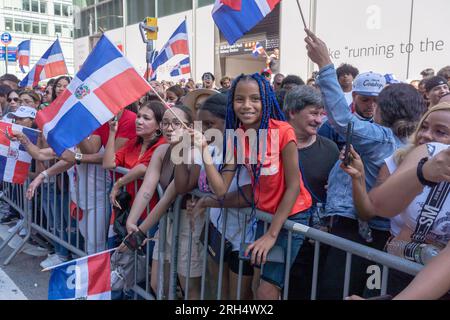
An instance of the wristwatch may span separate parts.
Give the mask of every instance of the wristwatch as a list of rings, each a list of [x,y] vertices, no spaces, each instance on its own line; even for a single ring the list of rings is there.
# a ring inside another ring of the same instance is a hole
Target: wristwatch
[[[82,157],[83,159],[83,154],[81,153],[77,153],[79,152],[75,153],[75,156],[76,164],[80,165],[81,163]]]

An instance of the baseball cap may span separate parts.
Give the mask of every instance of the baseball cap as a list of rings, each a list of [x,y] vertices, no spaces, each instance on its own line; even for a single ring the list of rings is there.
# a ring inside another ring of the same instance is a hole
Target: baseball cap
[[[426,80],[425,84],[425,88],[426,92],[427,92],[431,91],[434,87],[445,84],[447,84],[447,80],[444,78],[440,76],[433,76]]]
[[[353,83],[353,92],[360,95],[367,96],[378,96],[379,94],[386,85],[386,80],[384,76],[380,74],[372,72],[360,73],[354,80]]]
[[[12,116],[20,118],[33,118],[33,120],[36,116],[36,109],[26,106],[20,106],[16,111],[11,113]]]

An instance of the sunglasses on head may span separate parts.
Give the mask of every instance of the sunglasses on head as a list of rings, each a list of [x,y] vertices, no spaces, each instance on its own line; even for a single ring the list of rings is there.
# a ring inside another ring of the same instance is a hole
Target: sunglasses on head
[[[15,97],[17,98],[9,98],[8,97],[7,102],[15,101],[13,102],[18,102],[19,100],[19,98]]]

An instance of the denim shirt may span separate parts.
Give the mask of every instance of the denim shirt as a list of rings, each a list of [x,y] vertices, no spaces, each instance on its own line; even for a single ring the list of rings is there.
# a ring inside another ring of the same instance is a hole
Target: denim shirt
[[[338,82],[334,65],[331,64],[324,67],[320,70],[316,82],[319,86],[322,93],[323,99],[329,122],[339,135],[345,136],[348,122],[352,120],[354,124],[353,131],[352,144],[361,157],[364,163],[366,178],[366,185],[368,192],[374,186],[378,173],[386,158],[392,155],[396,149],[404,145],[404,144],[399,138],[395,136],[391,129],[369,121],[363,121],[354,115],[348,107],[342,90]],[[338,161],[330,172],[328,183],[327,202],[325,209],[325,214],[329,216],[336,215],[354,219],[358,218],[353,203],[351,177],[348,175],[339,167],[340,161]],[[375,217],[369,221],[369,226],[374,229],[381,230],[390,230],[390,224],[389,219]]]

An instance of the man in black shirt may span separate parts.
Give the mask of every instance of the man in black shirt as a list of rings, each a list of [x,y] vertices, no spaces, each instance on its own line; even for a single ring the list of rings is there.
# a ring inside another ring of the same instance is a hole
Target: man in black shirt
[[[326,187],[329,173],[338,159],[339,155],[339,150],[334,142],[324,137],[318,135],[317,132],[322,122],[323,112],[323,105],[320,92],[316,89],[312,87],[303,85],[292,88],[287,94],[284,101],[284,111],[288,118],[288,122],[292,125],[296,133],[299,158],[299,166],[305,186],[311,194],[313,201],[313,213],[318,203],[325,204],[326,200]],[[309,299],[311,287],[313,254],[314,250],[313,246],[308,242],[304,242],[302,247],[291,270],[291,275],[289,289],[289,299]],[[326,254],[326,250],[322,245],[320,261],[324,261],[322,255]]]

